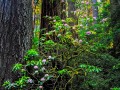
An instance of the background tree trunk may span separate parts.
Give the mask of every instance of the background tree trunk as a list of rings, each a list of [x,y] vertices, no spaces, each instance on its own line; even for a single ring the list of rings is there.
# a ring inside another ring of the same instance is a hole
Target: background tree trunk
[[[74,22],[72,22],[69,24],[73,26],[78,23],[78,18],[75,14],[74,12],[76,11],[75,2],[76,1],[72,1],[68,0],[68,17],[73,18]],[[71,14],[71,12],[72,12],[72,13]]]
[[[64,6],[65,2],[66,1],[62,0],[65,1],[63,2],[59,0],[54,0],[53,2],[50,0],[43,0],[42,3],[42,7],[41,20],[41,29],[46,28],[47,29],[46,32],[50,31],[51,25],[49,25],[49,20],[44,17],[47,16],[51,16],[51,17],[55,16],[59,16],[64,18],[64,15],[61,13],[62,9],[66,6]],[[42,33],[44,33],[43,30]]]
[[[114,44],[113,48],[114,52],[114,56],[118,58],[119,56],[120,58],[120,1],[118,0],[111,0],[111,25],[113,29],[114,34],[113,38],[114,36]]]
[[[11,69],[14,63],[19,62],[20,62],[26,51],[27,50],[31,47],[31,43],[32,29],[32,5],[31,7],[32,2],[31,1],[33,0],[0,0],[0,60],[1,64],[0,69],[0,90],[4,90],[1,86],[5,80],[10,80],[10,81],[14,80],[15,76],[12,72]]]
[[[94,5],[97,4],[97,0],[92,0],[93,6],[92,7],[93,13],[93,17],[98,18],[98,6]],[[94,22],[95,23],[97,23],[95,19]]]

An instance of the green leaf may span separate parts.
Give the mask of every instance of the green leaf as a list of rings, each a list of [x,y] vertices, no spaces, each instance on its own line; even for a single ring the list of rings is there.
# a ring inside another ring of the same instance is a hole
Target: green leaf
[[[19,63],[18,63],[14,65],[12,71],[17,71],[22,69],[23,65]]]
[[[27,66],[32,66],[36,65],[36,61],[34,60],[30,61],[27,61]]]
[[[52,40],[49,40],[43,43],[46,45],[51,45],[51,46],[55,44],[56,43]]]
[[[61,75],[69,73],[68,72],[68,70],[66,69],[61,69],[63,70],[59,70],[58,73],[59,74]]]
[[[112,90],[120,90],[120,88],[116,87],[112,88],[110,89]]]
[[[33,49],[31,49],[27,51],[27,55],[30,56],[38,56],[39,55],[37,51]]]
[[[83,64],[82,64],[78,67],[85,69],[85,71],[90,72],[97,72],[97,73],[101,71],[102,71],[102,69],[95,66]]]
[[[8,89],[10,89],[10,85],[12,83],[9,81],[5,81],[3,85],[1,85]]]
[[[18,87],[23,88],[25,85],[26,87],[27,80],[31,77],[23,76],[20,78],[19,79],[19,80],[15,82]]]

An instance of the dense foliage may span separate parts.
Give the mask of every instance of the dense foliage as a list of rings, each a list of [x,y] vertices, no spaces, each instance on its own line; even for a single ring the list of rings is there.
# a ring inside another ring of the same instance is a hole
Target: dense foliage
[[[45,31],[45,29],[40,30],[44,30],[45,32],[44,34],[40,35],[40,38],[37,36],[33,38],[33,45],[32,49],[28,50],[21,63],[18,63],[13,66],[13,72],[19,74],[19,76],[17,80],[13,82],[7,81],[2,85],[7,89],[24,90],[32,90],[30,89],[39,90],[111,90],[120,90],[120,81],[119,83],[120,78],[119,74],[120,64],[119,59],[114,58],[111,54],[111,52],[110,52],[113,47],[113,33],[111,30],[107,30],[110,21],[108,7],[109,9],[109,5],[108,3],[104,5],[102,3],[98,3],[95,5],[100,6],[101,6],[99,10],[100,10],[99,16],[97,17],[93,17],[90,15],[86,15],[88,11],[84,11],[82,10],[87,10],[89,9],[91,4],[88,2],[82,2],[82,4],[77,3],[76,5],[82,7],[84,6],[84,8],[74,11],[75,15],[79,16],[78,21],[76,25],[71,25],[71,23],[76,22],[72,17],[64,19],[62,19],[58,16],[50,17],[52,16],[45,16],[45,18],[49,20],[49,24],[53,27],[50,31]],[[39,30],[36,30],[36,32],[39,32]],[[38,51],[38,47],[39,45],[39,49]]]

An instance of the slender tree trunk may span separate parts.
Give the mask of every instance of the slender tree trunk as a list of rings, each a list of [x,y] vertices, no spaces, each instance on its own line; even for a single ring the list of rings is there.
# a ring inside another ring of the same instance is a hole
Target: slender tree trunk
[[[76,11],[75,2],[74,0],[74,2],[69,0],[68,1],[68,17],[75,19],[74,20],[74,22],[71,22],[70,25],[75,26],[73,25],[77,24],[78,20],[78,18],[75,14],[74,12]],[[73,13],[71,13],[72,10]]]
[[[26,51],[27,50],[31,47],[31,43],[32,27],[32,5],[31,7],[32,2],[31,1],[33,0],[0,0],[0,64],[1,62],[0,71],[0,90],[4,90],[1,86],[5,80],[8,80],[13,81],[16,76],[12,73],[11,69],[14,63],[15,64],[16,62],[20,62]]]
[[[97,3],[97,0],[92,0],[93,6],[92,7],[93,13],[93,17],[96,18],[98,18],[98,6],[94,5]],[[94,19],[94,23],[97,23],[95,19]]]

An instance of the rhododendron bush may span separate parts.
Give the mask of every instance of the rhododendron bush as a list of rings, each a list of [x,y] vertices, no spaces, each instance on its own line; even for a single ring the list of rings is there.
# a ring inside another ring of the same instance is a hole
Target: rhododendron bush
[[[113,33],[111,30],[107,30],[108,24],[109,26],[110,18],[109,13],[104,11],[107,10],[108,3],[107,5],[106,3],[106,7],[101,3],[100,2],[96,4],[99,8],[99,13],[97,17],[93,17],[90,12],[91,7],[92,3],[90,1],[86,0],[81,0],[78,2],[80,0],[77,0],[76,5],[77,9],[76,10],[71,12],[72,13],[78,17],[78,20],[74,20],[74,18],[70,17],[63,19],[58,16],[44,16],[49,22],[52,28],[50,31],[46,31],[40,35],[40,37],[37,41],[39,46],[39,50],[33,46],[33,48],[27,51],[21,63],[18,63],[13,66],[13,71],[14,73],[18,73],[18,79],[12,82],[8,81],[4,82],[3,87],[4,85],[6,89],[25,90],[108,90],[112,89],[115,85],[120,86],[120,82],[116,84],[116,82],[120,77],[117,73],[118,68],[117,62],[118,64],[119,60],[110,55],[110,51],[113,46],[113,36],[112,38]],[[104,15],[105,13],[109,14],[105,16]],[[75,23],[73,22],[77,23],[71,25],[71,23]],[[62,0],[63,3],[66,0]],[[118,90],[120,89],[116,89],[114,90]],[[34,38],[33,41],[34,43]]]

